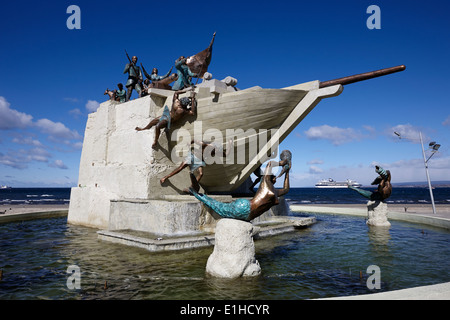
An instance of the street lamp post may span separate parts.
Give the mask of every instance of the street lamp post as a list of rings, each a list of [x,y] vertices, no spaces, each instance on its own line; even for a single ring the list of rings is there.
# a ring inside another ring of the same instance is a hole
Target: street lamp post
[[[432,142],[428,145],[432,148],[432,153],[428,159],[426,158],[425,151],[423,144],[423,141],[421,132],[419,132],[420,141],[422,149],[423,158],[426,171],[427,180],[432,204],[433,214],[436,214],[436,211],[434,199],[431,183],[428,170],[428,162],[433,155],[437,152],[440,146],[441,145],[434,142]],[[393,132],[401,139],[402,139],[402,137],[400,133],[396,132]],[[404,139],[414,140],[415,139],[405,138]]]

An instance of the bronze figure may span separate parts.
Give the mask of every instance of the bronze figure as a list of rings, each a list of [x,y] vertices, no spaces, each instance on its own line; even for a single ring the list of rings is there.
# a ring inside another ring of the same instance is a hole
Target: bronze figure
[[[176,90],[176,91],[180,90],[194,86],[193,82],[192,81],[192,77],[197,77],[197,74],[193,73],[189,68],[186,63],[187,59],[185,56],[180,56],[175,62],[175,67],[177,71],[177,79],[172,88],[172,90]]]
[[[108,95],[109,96],[111,101],[124,102],[125,102],[126,98],[126,92],[127,91],[123,90],[123,85],[124,84],[120,83],[116,86],[118,86],[119,90],[116,89],[112,91],[107,88],[104,93],[104,95]]]
[[[277,179],[287,172],[291,168],[292,164],[291,162],[292,158],[292,153],[288,150],[283,150],[280,155],[280,161],[277,165],[282,167],[282,169],[280,173],[276,178]],[[253,174],[255,174],[257,178],[255,180],[249,188],[250,192],[251,191],[254,193],[253,187],[256,185],[260,182],[263,177],[263,173],[261,169],[261,164],[259,167],[254,170]],[[277,162],[273,162],[271,163],[275,163]]]
[[[140,96],[142,88],[141,85],[143,80],[142,73],[139,67],[139,66],[136,65],[138,60],[137,56],[133,56],[131,60],[126,52],[127,57],[130,63],[126,64],[123,74],[128,73],[128,79],[126,85],[125,85],[127,89],[126,101],[130,100],[133,89],[136,90],[139,95]]]
[[[156,81],[152,81],[149,86],[149,88],[156,88],[160,89],[171,90],[172,88],[170,85],[170,84],[178,79],[178,75],[174,73],[169,76],[168,77],[161,80]]]
[[[280,165],[280,162],[270,161],[267,166],[261,183],[254,197],[250,200],[244,198],[240,198],[230,203],[223,203],[203,194],[199,194],[194,188],[190,188],[191,195],[193,195],[204,204],[222,217],[242,220],[246,221],[250,221],[261,215],[275,205],[279,204],[279,197],[280,197],[288,193],[290,187],[289,180],[289,169],[286,169],[285,174],[284,184],[282,189],[275,189],[274,184],[276,181],[276,177],[271,173],[272,165]],[[190,175],[192,184],[197,187],[197,181],[193,175],[193,174]]]
[[[348,185],[348,189],[349,188],[356,191],[360,194],[366,198],[370,200],[376,200],[383,201],[390,197],[392,190],[392,186],[390,182],[391,180],[391,174],[389,170],[384,170],[381,166],[376,165],[375,170],[379,175],[370,185],[378,185],[377,190],[374,192],[357,188],[352,186]]]
[[[195,150],[190,150],[188,155],[183,161],[176,169],[166,176],[160,179],[160,183],[162,184],[169,178],[179,173],[188,166],[190,169],[190,173],[196,178],[196,183],[190,186],[197,192],[199,191],[199,185],[200,181],[203,176],[203,169],[206,165],[203,154],[206,148],[208,147],[212,148],[211,156],[221,152],[221,156],[225,158],[230,152],[232,144],[232,140],[230,140],[225,151],[221,146],[217,146],[216,144],[204,141],[192,140],[191,145],[195,143],[201,147],[199,149],[193,148]],[[183,191],[187,193],[190,191],[186,189]]]
[[[148,125],[142,128],[136,126],[135,130],[138,131],[147,130],[155,126],[155,132],[154,143],[152,144],[152,148],[156,148],[157,142],[160,134],[160,130],[164,128],[170,129],[171,124],[176,122],[186,116],[192,115],[196,116],[197,103],[195,97],[195,91],[191,91],[191,95],[189,99],[188,97],[179,98],[180,94],[186,91],[178,91],[174,93],[172,103],[172,107],[170,112],[166,104],[163,113],[161,117],[151,120]]]
[[[158,75],[158,69],[153,67],[151,75],[147,73],[144,67],[141,62],[141,64],[142,70],[147,79],[148,79],[153,82],[154,81],[158,81],[162,80],[166,78],[170,75],[170,71],[171,72],[173,67],[171,67],[171,69],[165,75],[161,76]]]
[[[173,88],[169,85],[178,79],[178,76],[175,74],[170,74],[173,68],[173,66],[165,75],[161,76],[158,75],[158,69],[153,67],[151,75],[147,73],[144,67],[141,62],[141,66],[144,74],[149,81],[151,81],[147,87],[146,89],[151,88],[156,88],[170,90]]]

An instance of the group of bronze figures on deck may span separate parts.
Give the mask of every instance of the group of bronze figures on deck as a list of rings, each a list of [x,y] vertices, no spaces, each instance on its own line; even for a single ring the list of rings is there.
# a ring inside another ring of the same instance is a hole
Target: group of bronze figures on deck
[[[131,59],[126,51],[125,52],[129,62],[125,66],[123,73],[129,75],[124,90],[122,82],[118,84],[118,89],[112,90],[106,89],[105,94],[109,95],[111,100],[119,102],[125,102],[130,100],[134,89],[140,98],[141,97],[148,95],[148,89],[155,88],[178,91],[194,86],[192,78],[202,78],[207,69],[211,60],[212,48],[215,36],[215,32],[209,46],[204,50],[190,57],[181,56],[176,60],[174,66],[177,72],[172,74],[173,65],[165,75],[158,75],[158,68],[153,68],[150,75],[140,62],[141,67],[137,66],[138,61],[138,57],[134,55]],[[172,86],[170,84],[174,82]],[[143,75],[146,79],[144,80]]]

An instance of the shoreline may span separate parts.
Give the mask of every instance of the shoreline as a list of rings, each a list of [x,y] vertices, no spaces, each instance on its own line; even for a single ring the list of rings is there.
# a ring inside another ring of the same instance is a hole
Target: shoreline
[[[0,207],[0,217],[10,215],[27,213],[46,212],[61,211],[69,209],[69,204],[2,204]]]
[[[63,204],[59,205],[55,204],[49,205],[40,204],[36,205],[30,204],[8,204],[10,205],[4,204],[6,205],[0,205],[0,223],[18,222],[23,221],[39,219],[44,218],[63,217],[68,215],[69,204]]]
[[[450,219],[450,204],[435,204],[436,214],[433,213],[432,204],[392,204],[388,203],[388,213],[402,213],[408,215],[422,215],[426,216],[442,218],[446,219]],[[360,204],[291,204],[290,206],[292,211],[298,211],[292,209],[301,209],[301,211],[305,210],[305,211],[309,208],[333,208],[338,209],[335,211],[340,211],[344,209],[351,209],[354,211],[360,210],[364,211],[364,214],[367,214],[367,207],[365,203]]]
[[[431,204],[392,204],[388,203],[389,212],[402,213],[414,215],[424,215],[443,218],[450,219],[450,204],[435,204],[436,211],[434,215]],[[63,211],[69,209],[69,203],[65,204],[4,204],[0,205],[0,217],[9,215],[29,213]],[[367,208],[365,203],[357,204],[350,203],[346,204],[321,203],[321,204],[310,203],[306,204],[290,204],[291,210],[296,211],[291,208],[305,210],[309,208],[334,208],[338,211],[341,209],[363,210],[366,214]]]

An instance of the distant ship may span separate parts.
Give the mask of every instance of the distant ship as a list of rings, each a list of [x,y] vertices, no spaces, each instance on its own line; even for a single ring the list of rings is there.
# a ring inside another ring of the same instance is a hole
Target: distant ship
[[[2,185],[1,184],[0,189],[11,189],[11,187],[6,185]]]
[[[349,186],[356,187],[360,187],[363,185],[355,181],[347,179],[348,180],[339,182],[329,178],[330,179],[325,179],[321,180],[315,184],[316,189],[317,188],[346,188]]]

